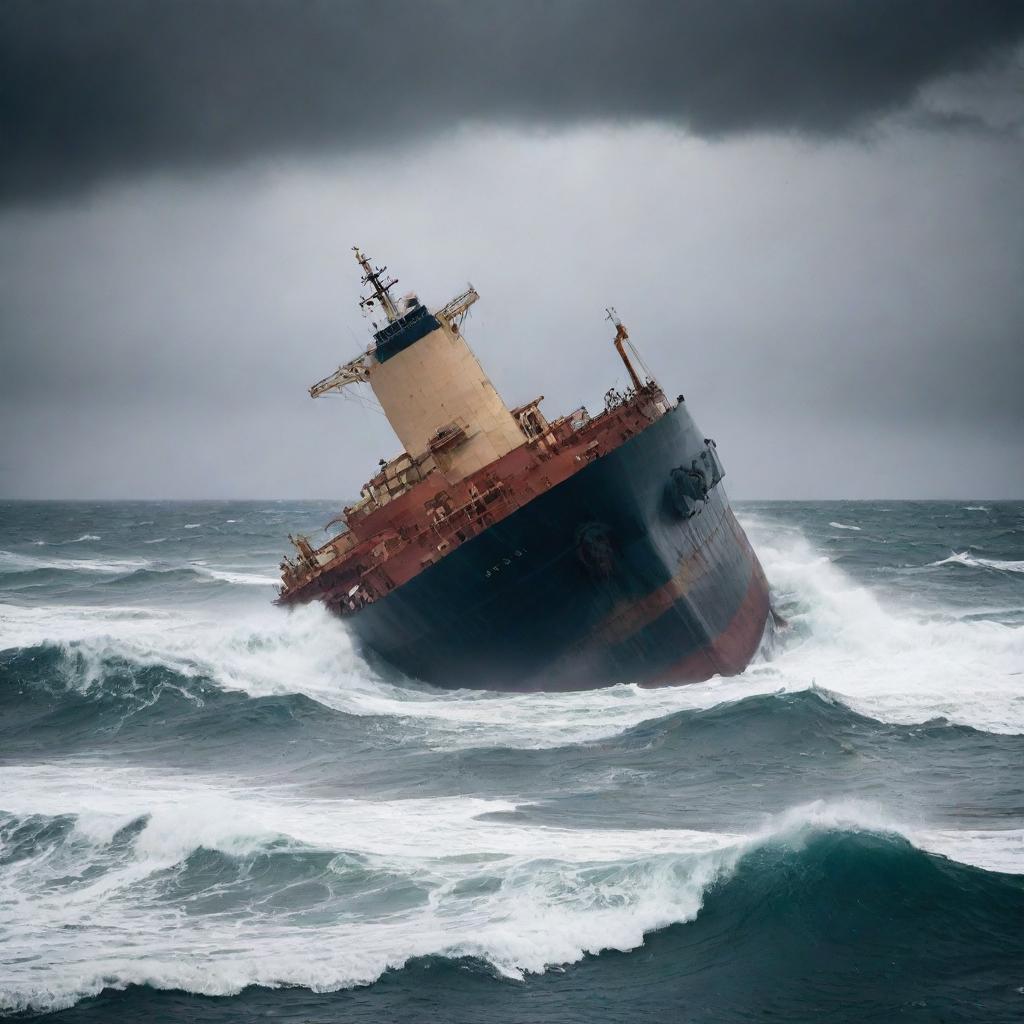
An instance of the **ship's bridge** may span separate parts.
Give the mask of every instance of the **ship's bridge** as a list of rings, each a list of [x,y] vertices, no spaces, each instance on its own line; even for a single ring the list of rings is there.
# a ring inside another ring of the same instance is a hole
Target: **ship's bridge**
[[[313,397],[359,382],[369,383],[388,420],[412,459],[431,458],[449,482],[459,481],[525,442],[523,428],[502,400],[461,333],[460,326],[471,305],[480,297],[472,287],[432,314],[413,292],[396,301],[388,293],[397,280],[386,280],[386,267],[372,267],[368,258],[356,248],[356,258],[364,272],[363,283],[371,286],[373,292],[361,301],[362,308],[373,316],[383,312],[386,323],[374,331],[374,343],[365,353],[309,389]]]
[[[379,363],[385,362],[441,326],[439,321],[431,314],[414,293],[410,293],[401,299],[398,305],[400,314],[399,318],[374,334],[375,343],[374,354]]]

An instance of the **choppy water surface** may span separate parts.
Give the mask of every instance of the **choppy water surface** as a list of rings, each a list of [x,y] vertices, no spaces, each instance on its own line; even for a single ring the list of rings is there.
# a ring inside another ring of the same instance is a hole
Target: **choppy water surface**
[[[739,678],[659,691],[624,685],[580,694],[445,693],[374,672],[355,652],[341,623],[312,608],[288,614],[269,605],[284,534],[321,525],[335,509],[314,503],[18,504],[0,506],[0,1012],[72,1022],[147,1019],[175,1021],[477,1021],[1020,1020],[1024,1002],[1024,504],[982,502],[747,504],[739,508],[790,628]]]

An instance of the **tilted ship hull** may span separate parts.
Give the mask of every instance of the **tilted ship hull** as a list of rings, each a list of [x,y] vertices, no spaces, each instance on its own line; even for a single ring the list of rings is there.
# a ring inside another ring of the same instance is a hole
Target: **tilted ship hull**
[[[389,324],[374,335],[378,345],[311,389],[313,396],[356,382],[369,383],[407,449],[364,487],[362,500],[339,517],[347,528],[316,550],[303,537],[295,540],[300,558],[284,562],[280,605],[320,601],[344,619],[365,650],[410,676],[440,686],[526,691],[592,688],[625,682],[652,685],[692,682],[742,672],[756,651],[770,619],[768,587],[763,570],[728,502],[715,443],[699,432],[681,398],[671,403],[652,379],[641,380],[623,348],[629,336],[618,320],[615,343],[634,385],[624,393],[609,391],[605,411],[593,418],[582,409],[548,422],[536,401],[510,411],[501,401],[459,332],[460,319],[477,296],[473,288],[433,315],[409,295],[402,309],[391,303],[382,275],[356,250],[376,303],[388,313]]]
[[[682,683],[741,672],[757,649],[768,617],[768,588],[762,568],[734,516],[721,483],[712,488],[699,513],[684,520],[674,499],[672,471],[697,459],[706,446],[681,403],[641,433],[502,520],[350,619],[352,630],[367,647],[410,676],[443,686],[517,690],[589,688],[621,682]]]

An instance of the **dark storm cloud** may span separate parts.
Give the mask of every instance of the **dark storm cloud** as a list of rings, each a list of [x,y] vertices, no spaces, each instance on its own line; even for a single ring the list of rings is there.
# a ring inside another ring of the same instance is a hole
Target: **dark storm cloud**
[[[1017,0],[906,2],[895,0],[692,0],[686,3],[596,0],[435,3],[407,0],[362,4],[334,2],[227,2],[220,0],[61,2],[6,0],[0,7],[0,197],[8,201],[66,193],[113,176],[223,164],[280,153],[355,149],[442,130],[467,119],[557,125],[586,120],[659,119],[711,136],[754,130],[785,130],[824,135],[847,132],[911,100],[922,85],[943,75],[976,67],[1013,44],[1024,33],[1024,5]]]

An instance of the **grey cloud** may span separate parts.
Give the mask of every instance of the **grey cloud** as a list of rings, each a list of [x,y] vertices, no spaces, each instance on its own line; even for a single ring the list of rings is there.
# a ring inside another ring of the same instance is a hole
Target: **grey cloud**
[[[357,150],[425,136],[470,120],[558,126],[583,121],[662,120],[707,136],[762,130],[831,135],[849,132],[911,101],[923,85],[942,76],[975,68],[1014,45],[1024,32],[1024,5],[1014,0],[935,0],[925,3],[884,0],[756,0],[665,2],[654,0],[518,0],[505,3],[386,0],[370,5],[349,3],[235,2],[228,0],[71,1],[7,0],[0,8],[0,199],[14,202],[70,194],[97,182],[143,173],[203,168],[281,154]]]
[[[270,172],[211,175],[187,187],[169,179],[106,190],[91,202],[0,213],[0,463],[0,495],[40,497],[353,496],[379,458],[394,455],[399,445],[383,417],[342,397],[310,401],[306,387],[369,343],[368,325],[358,317],[359,273],[347,246],[358,241],[435,308],[472,281],[482,293],[465,331],[505,400],[514,405],[542,394],[552,416],[586,402],[594,411],[608,387],[626,382],[602,310],[615,304],[651,369],[672,394],[683,392],[701,427],[720,443],[732,497],[1020,496],[1024,491],[1023,345],[1024,152],[1014,140],[889,128],[874,145],[760,137],[711,143],[650,126],[536,136],[491,130],[424,147],[407,160],[317,161]]]

